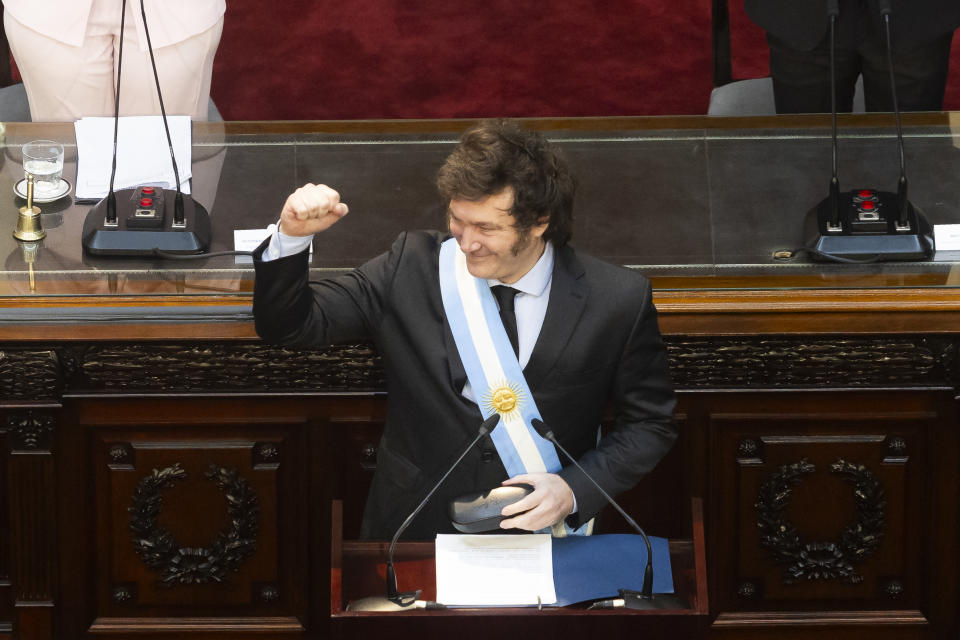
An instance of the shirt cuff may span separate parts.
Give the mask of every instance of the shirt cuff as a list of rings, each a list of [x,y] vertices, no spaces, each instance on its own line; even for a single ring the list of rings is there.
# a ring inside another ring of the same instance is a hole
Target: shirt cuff
[[[279,231],[279,224],[275,225],[272,224],[267,228],[272,230],[270,242],[261,255],[261,260],[267,262],[291,255],[294,255],[308,249],[312,242],[313,235],[303,236],[290,236]]]

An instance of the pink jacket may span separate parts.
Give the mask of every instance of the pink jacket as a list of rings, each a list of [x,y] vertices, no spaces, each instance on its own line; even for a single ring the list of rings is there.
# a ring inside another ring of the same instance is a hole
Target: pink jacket
[[[117,23],[119,27],[121,3],[117,0],[3,0],[4,9],[23,25],[46,36],[72,46],[78,46],[82,44],[87,24],[94,2],[115,2],[117,10]],[[175,44],[209,29],[222,17],[226,9],[225,0],[144,0],[151,41],[155,48]],[[139,0],[127,0],[127,20],[132,16],[139,36],[141,50],[147,50]]]

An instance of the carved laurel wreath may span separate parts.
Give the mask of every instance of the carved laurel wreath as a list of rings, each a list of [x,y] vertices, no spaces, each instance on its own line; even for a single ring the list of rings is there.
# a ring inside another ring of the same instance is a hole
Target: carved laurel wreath
[[[885,513],[885,493],[879,480],[866,467],[839,459],[829,466],[832,473],[841,475],[846,482],[853,485],[857,516],[856,521],[845,528],[837,541],[803,543],[793,524],[784,517],[794,487],[815,471],[815,466],[805,458],[796,463],[782,466],[762,484],[755,507],[757,511],[761,546],[771,551],[774,561],[784,567],[783,581],[788,585],[802,579],[838,579],[852,583],[860,583],[864,578],[854,571],[854,563],[860,562],[876,550],[882,540],[886,526]]]
[[[225,493],[229,523],[209,546],[198,548],[181,547],[170,532],[157,523],[163,499],[161,491],[173,487],[174,481],[186,479],[186,474],[179,462],[159,470],[155,469],[140,481],[134,493],[132,503],[128,510],[131,514],[130,527],[134,537],[133,544],[135,552],[148,567],[161,573],[160,584],[169,587],[179,584],[222,583],[228,571],[236,571],[246,558],[255,553],[259,526],[259,509],[258,498],[246,479],[238,475],[236,469],[228,469],[212,464],[204,475]]]

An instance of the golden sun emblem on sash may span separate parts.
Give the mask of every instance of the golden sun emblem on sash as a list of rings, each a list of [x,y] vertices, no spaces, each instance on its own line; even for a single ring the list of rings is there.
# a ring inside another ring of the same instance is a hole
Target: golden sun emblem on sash
[[[519,385],[505,381],[494,385],[489,388],[483,399],[488,410],[496,411],[503,418],[513,417],[514,414],[518,415],[523,401],[523,392]]]

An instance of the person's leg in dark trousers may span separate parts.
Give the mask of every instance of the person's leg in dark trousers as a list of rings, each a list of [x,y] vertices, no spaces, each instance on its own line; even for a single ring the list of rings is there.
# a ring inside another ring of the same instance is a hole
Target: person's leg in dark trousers
[[[770,68],[773,81],[775,104],[777,113],[829,113],[831,109],[830,88],[830,62],[829,35],[812,51],[799,51],[769,33],[767,37],[770,50]],[[837,47],[835,53],[836,82],[837,90],[837,111],[849,113],[852,109],[856,81],[860,73],[860,58],[857,52],[844,47]]]
[[[953,31],[932,42],[914,47],[899,46],[894,42],[893,63],[899,109],[905,111],[941,111],[947,79]],[[878,33],[870,33],[859,49],[862,65],[865,105],[867,111],[893,111],[885,36]]]

